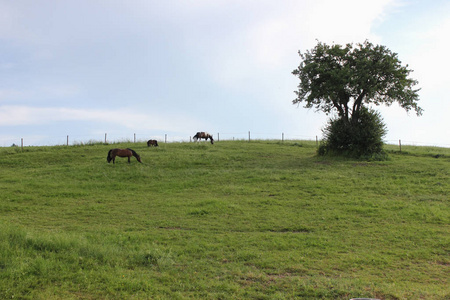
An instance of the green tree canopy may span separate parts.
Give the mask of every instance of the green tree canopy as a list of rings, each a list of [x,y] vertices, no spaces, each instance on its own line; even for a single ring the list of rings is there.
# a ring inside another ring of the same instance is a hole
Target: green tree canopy
[[[407,111],[414,109],[417,115],[421,115],[423,110],[417,105],[419,98],[418,93],[419,89],[413,89],[418,82],[409,78],[409,74],[413,71],[408,69],[408,65],[402,66],[397,54],[392,52],[384,46],[376,45],[366,41],[362,44],[357,44],[355,48],[352,43],[344,46],[334,44],[330,46],[320,42],[312,50],[305,53],[298,52],[302,59],[299,67],[291,72],[300,79],[296,98],[292,103],[297,104],[304,103],[306,108],[314,108],[327,114],[337,111],[338,115],[346,121],[358,121],[361,108],[365,105],[390,105],[395,102]]]

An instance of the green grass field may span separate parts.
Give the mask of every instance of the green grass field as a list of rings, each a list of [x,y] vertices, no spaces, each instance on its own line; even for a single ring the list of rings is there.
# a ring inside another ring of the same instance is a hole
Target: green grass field
[[[145,143],[100,144],[50,147],[0,148],[0,299],[349,299],[353,297],[370,297],[382,299],[450,299],[450,204],[450,148],[402,147],[402,153],[388,145],[389,161],[373,162],[317,157],[315,143],[300,141],[221,141],[212,145],[208,143],[168,143],[149,149]],[[115,165],[106,163],[108,149],[131,147],[140,154],[144,164],[118,157]]]

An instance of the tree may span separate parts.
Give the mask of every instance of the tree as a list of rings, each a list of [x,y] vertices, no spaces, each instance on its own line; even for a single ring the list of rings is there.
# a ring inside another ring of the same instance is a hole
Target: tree
[[[423,110],[417,105],[419,89],[412,89],[418,82],[407,77],[413,71],[408,69],[408,65],[402,66],[396,54],[392,52],[384,46],[376,46],[366,40],[363,44],[357,44],[355,48],[352,44],[348,44],[344,47],[340,45],[329,45],[319,42],[314,49],[303,54],[299,51],[302,60],[301,65],[291,73],[300,78],[296,99],[292,102],[296,104],[305,103],[305,108],[314,108],[327,114],[337,111],[338,115],[346,122],[358,122],[361,109],[364,105],[374,104],[378,106],[384,104],[388,106],[395,102],[407,111],[414,109],[417,115],[421,115]]]
[[[296,104],[305,103],[305,108],[314,108],[327,114],[337,113],[337,118],[331,119],[323,131],[325,136],[325,143],[319,150],[319,154],[334,153],[340,153],[352,156],[369,156],[382,152],[382,138],[387,132],[381,116],[370,107],[374,105],[390,105],[396,102],[407,111],[414,109],[417,115],[421,115],[423,111],[417,104],[419,98],[418,93],[419,89],[413,89],[418,82],[408,76],[413,71],[408,69],[408,65],[402,66],[396,54],[392,52],[384,46],[376,46],[366,40],[363,44],[348,44],[344,47],[340,45],[329,45],[319,42],[314,49],[305,53],[298,52],[303,61],[292,73],[300,79],[296,99],[292,102]]]

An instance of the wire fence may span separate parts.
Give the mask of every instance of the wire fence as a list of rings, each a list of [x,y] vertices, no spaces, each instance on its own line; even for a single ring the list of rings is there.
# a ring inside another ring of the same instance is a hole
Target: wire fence
[[[189,136],[178,133],[162,133],[151,135],[144,133],[133,133],[128,135],[113,133],[106,133],[96,135],[76,135],[54,136],[26,136],[19,138],[6,138],[0,139],[0,147],[13,147],[18,146],[22,147],[33,146],[60,146],[64,145],[68,146],[101,143],[111,144],[124,142],[137,143],[147,142],[151,138],[163,143],[184,142],[193,142],[193,136]],[[300,140],[315,141],[318,146],[321,141],[321,135],[312,136],[281,132],[279,133],[267,133],[246,131],[248,132],[223,132],[211,133],[215,141],[219,141],[242,140],[246,141],[259,140],[267,140],[290,141]],[[432,143],[403,140],[385,140],[384,143],[392,145],[398,145],[401,151],[401,146],[428,146],[449,148],[450,144],[438,143]]]

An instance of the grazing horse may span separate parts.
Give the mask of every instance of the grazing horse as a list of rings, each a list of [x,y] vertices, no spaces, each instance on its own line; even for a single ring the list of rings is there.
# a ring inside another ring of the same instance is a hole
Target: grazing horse
[[[157,140],[148,140],[147,145],[149,146],[147,147],[153,146],[157,147],[158,145],[158,144]]]
[[[132,155],[133,156],[136,157],[137,161],[141,163],[142,163],[141,160],[140,156],[133,150],[129,148],[125,149],[121,149],[115,148],[117,149],[113,149],[109,150],[107,158],[107,161],[109,164],[112,159],[114,165],[116,156],[123,157],[128,157],[128,163],[130,163],[130,159]]]
[[[198,132],[193,136],[195,137],[193,137],[196,142],[199,139],[205,139],[206,142],[209,138],[210,140],[212,145],[213,143],[214,145],[214,141],[212,135],[208,134],[210,133],[204,132]]]

